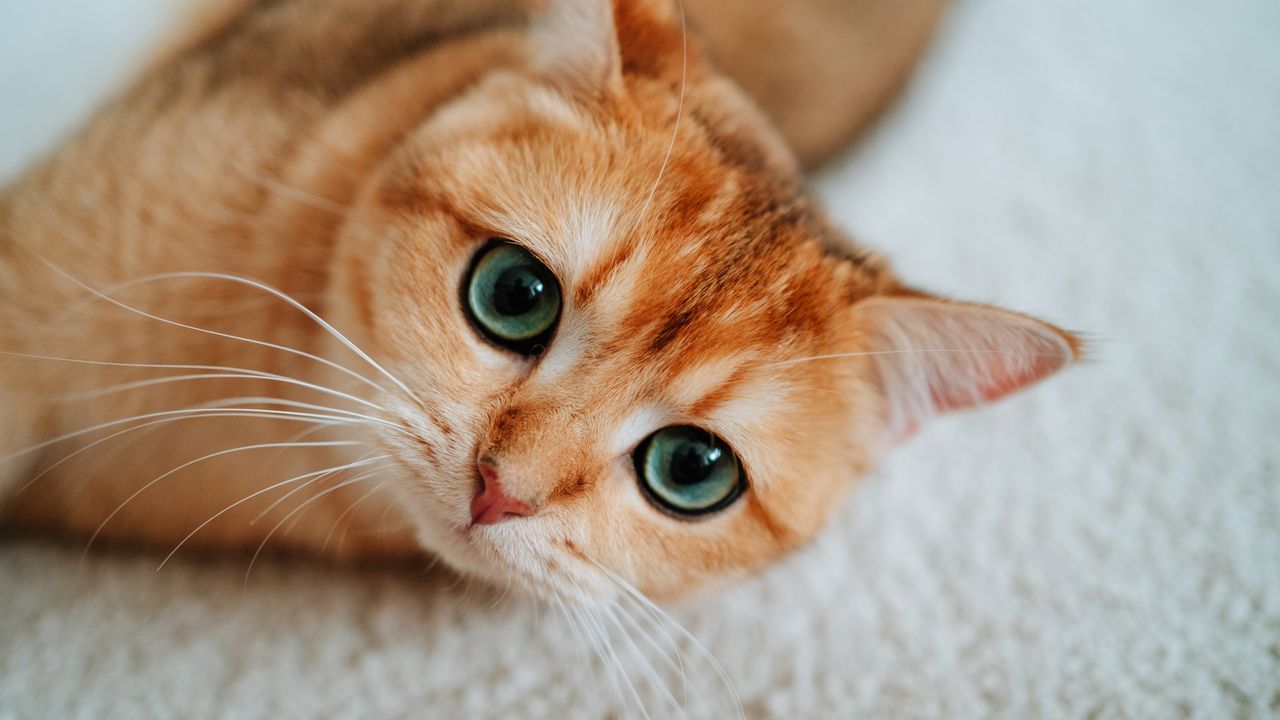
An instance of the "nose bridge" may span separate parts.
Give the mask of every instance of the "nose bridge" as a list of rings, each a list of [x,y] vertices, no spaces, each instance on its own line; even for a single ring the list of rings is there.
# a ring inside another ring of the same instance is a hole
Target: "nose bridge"
[[[486,443],[481,444],[477,459],[492,466],[496,471],[508,493],[536,509],[552,499],[589,485],[593,478],[593,438],[583,408],[570,402],[569,398],[545,393],[512,397],[495,414]]]

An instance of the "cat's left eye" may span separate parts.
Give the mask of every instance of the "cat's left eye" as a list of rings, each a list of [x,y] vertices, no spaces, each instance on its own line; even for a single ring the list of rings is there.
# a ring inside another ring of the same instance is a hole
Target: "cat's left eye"
[[[647,497],[660,508],[671,513],[684,516],[704,515],[727,507],[740,496],[745,486],[745,474],[734,452],[723,440],[706,430],[690,426],[674,426],[659,430],[642,442],[635,452],[634,461],[639,482]]]
[[[484,336],[497,345],[528,355],[537,354],[547,345],[559,319],[562,302],[560,287],[555,275],[540,261],[525,249],[509,241],[494,240],[484,246],[477,254],[464,284],[464,305],[471,321]]]

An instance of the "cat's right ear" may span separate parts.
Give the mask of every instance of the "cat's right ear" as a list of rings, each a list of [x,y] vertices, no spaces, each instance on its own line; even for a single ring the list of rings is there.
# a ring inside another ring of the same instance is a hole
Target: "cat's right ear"
[[[532,28],[532,60],[535,73],[560,90],[585,100],[595,100],[619,96],[623,91],[623,66],[645,67],[652,74],[662,74],[665,57],[682,44],[684,32],[675,0],[542,0],[536,5]]]
[[[622,63],[613,2],[609,0],[543,0],[536,9],[532,27],[532,60],[535,73],[553,86],[571,95],[586,99],[600,99],[622,92]]]

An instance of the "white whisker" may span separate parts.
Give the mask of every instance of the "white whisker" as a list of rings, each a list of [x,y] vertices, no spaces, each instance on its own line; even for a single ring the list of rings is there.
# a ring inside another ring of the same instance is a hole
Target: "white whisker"
[[[376,467],[371,471],[365,472],[318,493],[309,498],[283,517],[267,534],[255,550],[245,574],[244,582],[247,585],[253,566],[272,536],[287,522],[296,515],[300,518],[299,512],[303,512],[324,497],[341,489],[376,476],[381,470]],[[329,472],[310,480],[291,491],[285,497],[289,496],[300,490],[313,484],[321,482],[336,473]],[[382,455],[373,459],[384,460],[390,456]],[[281,500],[277,500],[268,510],[277,506]],[[254,518],[254,522],[262,517],[267,511]]]
[[[90,398],[155,384],[184,380],[215,378],[246,379],[255,378],[292,384],[345,399],[380,410],[381,406],[353,395],[324,386],[273,373],[246,368],[218,365],[137,363],[90,360],[4,351],[0,351],[1,355],[96,366],[151,369],[172,369],[224,371],[228,374],[201,374],[174,376],[122,384],[69,395],[68,398]],[[326,406],[310,406],[349,414],[371,420],[379,420],[371,416],[362,415],[345,410]]]
[[[250,372],[252,373],[206,373],[168,376],[128,382],[72,394],[64,397],[68,399],[90,399],[154,386],[186,381],[224,379],[237,379],[262,380],[287,384],[331,395],[376,409],[382,409],[379,405],[346,393],[292,378],[265,373]]]
[[[556,592],[550,596],[555,608],[564,620],[568,627],[578,653],[590,667],[595,684],[598,684],[598,677],[596,676],[594,658],[577,624],[570,615],[560,594]]]
[[[309,485],[322,482],[329,477],[338,473],[335,471],[318,476],[309,482],[295,488],[274,501],[255,516],[249,520],[248,525],[252,526],[289,498]],[[363,460],[374,454],[372,451],[357,458],[357,460]]]
[[[513,581],[511,574],[507,574],[506,580],[503,591],[493,602],[490,607],[493,608],[497,608],[508,595]]]
[[[616,613],[632,627],[653,651],[657,653],[667,667],[674,673],[679,674],[682,680],[682,687],[684,702],[687,702],[687,681],[683,664],[680,658],[680,651],[673,641],[674,657],[661,647],[652,636],[627,610],[627,605],[615,604]],[[663,689],[674,706],[681,709],[682,715],[686,709],[684,703],[675,701],[664,684]],[[622,599],[633,602],[629,596],[623,594]],[[669,636],[664,633],[663,637],[669,641]],[[644,610],[640,609],[641,614],[644,615]]]
[[[240,396],[205,402],[193,407],[219,408],[226,404],[246,404],[275,405],[314,410],[318,412],[337,413],[343,418],[363,421],[355,424],[380,425],[396,431],[416,440],[418,437],[404,427],[382,418],[339,408],[267,396]]]
[[[613,689],[615,698],[624,701],[621,686],[617,677],[616,669],[605,649],[607,642],[601,639],[598,629],[588,621],[589,610],[584,606],[577,606],[569,605],[566,609],[574,615],[588,642],[588,650],[602,661],[608,682]]]
[[[57,461],[41,470],[20,487],[14,494],[21,494],[42,477],[77,456],[99,445],[126,434],[142,429],[180,421],[213,417],[249,417],[315,423],[315,427],[307,428],[289,440],[294,441],[299,440],[306,435],[343,422],[319,420],[303,420],[296,418],[280,418],[269,415],[259,415],[252,411],[233,412],[225,411],[153,420],[118,431],[84,446],[66,455]]]
[[[609,640],[609,633],[603,624],[598,613],[587,616],[603,641],[602,645],[607,657],[621,678],[623,685],[641,713],[647,720],[651,720],[638,691],[628,675],[624,664],[614,649],[613,645]]]
[[[353,342],[326,321],[307,307],[286,294],[266,284],[247,278],[218,273],[206,273],[186,272],[167,274],[173,277],[187,277],[217,279],[244,284],[272,294],[306,315],[328,333],[383,375],[405,393],[407,400],[416,397],[407,386],[362,350]]]
[[[228,165],[236,170],[249,180],[277,193],[284,197],[298,202],[313,208],[333,213],[337,215],[344,215],[350,210],[349,206],[267,177],[255,173],[241,162],[233,161]]]
[[[209,335],[238,341],[283,352],[318,362],[370,385],[381,392],[386,393],[386,389],[360,374],[340,364],[319,356],[297,349],[265,341],[199,327],[159,316],[129,305],[87,285],[46,259],[39,258],[51,268],[91,294],[116,306],[157,322]],[[186,276],[223,278],[261,288],[284,299],[314,318],[325,327],[331,326],[296,301],[266,285],[233,276],[210,273],[166,273],[141,278],[114,286],[108,290],[116,292],[141,283],[173,277],[182,277]],[[354,348],[343,336],[340,340]],[[357,354],[364,356],[363,352],[356,349]],[[336,336],[341,335],[335,330],[331,331]],[[408,391],[401,385],[402,390]]]
[[[319,424],[309,428],[305,428],[285,439],[286,442],[294,442],[299,441],[317,432],[324,430],[328,425]]]
[[[321,553],[326,549],[334,534],[343,521],[362,504],[387,485],[391,480],[387,479],[379,482],[349,505],[336,519],[331,529],[322,544]],[[342,542],[340,542],[337,549],[340,551],[342,547]],[[346,535],[346,529],[344,528],[343,535],[344,540]]]
[[[730,693],[734,702],[737,717],[745,719],[744,709],[736,688],[723,667],[711,652],[693,635],[620,576],[593,558],[584,556],[643,608],[648,610],[692,644],[712,666],[714,670]]]
[[[658,174],[653,186],[639,215],[639,219],[643,219],[650,207],[667,169],[677,141],[685,101],[688,67],[688,50],[687,23],[683,0],[677,0],[681,21],[682,43],[682,70],[680,92],[674,124],[671,138]]]
[[[285,293],[267,284],[248,278],[223,273],[201,272],[172,272],[157,274],[139,279],[135,282],[153,281],[174,278],[198,278],[218,280],[242,284],[268,293],[282,300],[302,313],[403,391],[407,400],[416,397],[407,386],[361,349],[353,342],[317,314]]]
[[[610,605],[602,608],[607,619],[618,631],[626,642],[626,646],[639,663],[642,671],[653,684],[661,693],[663,697],[679,715],[684,716],[684,710],[671,693],[648,658],[635,641],[628,630],[617,617],[618,605]],[[647,710],[642,710],[647,716]]]
[[[334,467],[325,469],[304,474],[280,482],[261,489],[244,497],[219,511],[199,525],[183,538],[161,562],[157,569],[158,573],[182,546],[201,530],[232,509],[261,495],[292,483],[332,471]],[[358,467],[379,461],[380,457],[367,460],[358,461],[337,467],[342,470]]]
[[[96,538],[110,521],[131,502],[147,490],[162,480],[198,463],[222,456],[259,449],[286,447],[306,448],[355,446],[364,444],[356,441],[325,441],[319,442],[284,443],[263,443],[226,449],[207,454],[182,464],[163,473],[136,490],[107,515],[95,530],[86,544],[85,552],[86,554]]]
[[[339,416],[278,410],[271,410],[248,408],[222,408],[218,410],[201,408],[182,409],[147,413],[105,422],[89,427],[67,433],[21,449],[0,457],[0,462],[8,461],[70,439],[101,430],[136,421],[162,417],[170,417],[186,415],[198,415],[213,412],[234,412],[256,417],[283,419],[304,419],[329,421],[335,424],[360,424],[356,419]]]

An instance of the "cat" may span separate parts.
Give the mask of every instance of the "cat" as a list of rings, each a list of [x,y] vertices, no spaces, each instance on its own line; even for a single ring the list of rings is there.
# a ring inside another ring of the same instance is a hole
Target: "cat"
[[[0,194],[0,483],[8,526],[105,543],[220,552],[272,547],[349,561],[435,557],[468,576],[571,602],[600,601],[628,587],[660,600],[680,599],[761,571],[816,537],[860,475],[932,416],[994,400],[1049,376],[1080,358],[1081,341],[1060,327],[1009,310],[935,297],[898,279],[885,259],[850,242],[806,191],[801,173],[863,129],[909,71],[941,6],[934,0],[788,3],[655,0],[548,0],[532,12],[502,0],[257,0],[237,3],[166,51],[81,131]],[[847,78],[847,92],[813,84],[837,82],[824,60]]]

